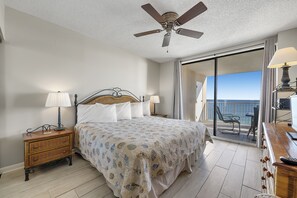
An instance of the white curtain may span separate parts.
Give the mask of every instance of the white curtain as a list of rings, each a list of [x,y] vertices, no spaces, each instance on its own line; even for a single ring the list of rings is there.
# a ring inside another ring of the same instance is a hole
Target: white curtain
[[[275,69],[271,69],[267,68],[268,65],[275,52],[275,45],[277,41],[277,36],[273,36],[265,40],[264,51],[264,56],[262,70],[262,81],[261,94],[259,112],[258,129],[257,146],[260,147],[262,142],[261,140],[262,134],[262,129],[263,131],[262,124],[264,122],[271,122],[272,120],[272,91],[275,89],[276,85],[276,73]]]
[[[182,69],[181,60],[179,59],[175,61],[174,66],[174,94],[173,111],[173,117],[176,119],[183,119],[183,109],[182,92]]]

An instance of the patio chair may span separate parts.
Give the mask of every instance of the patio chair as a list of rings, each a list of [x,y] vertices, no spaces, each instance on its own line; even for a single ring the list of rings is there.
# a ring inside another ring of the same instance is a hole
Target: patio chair
[[[217,106],[216,108],[219,120],[223,121],[225,123],[232,123],[232,128],[233,134],[235,134],[239,135],[240,133],[240,117],[232,114],[222,114],[219,107]],[[238,125],[238,129],[239,127],[238,133],[235,133],[234,130],[234,123],[237,123]]]

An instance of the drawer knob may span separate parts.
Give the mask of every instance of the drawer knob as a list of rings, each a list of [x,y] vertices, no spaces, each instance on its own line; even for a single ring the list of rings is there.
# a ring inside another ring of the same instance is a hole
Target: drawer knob
[[[262,175],[261,180],[265,180],[267,179],[263,176]]]
[[[264,159],[266,163],[266,161],[270,161],[270,158],[267,156],[266,155]]]
[[[262,189],[266,189],[268,188],[264,185],[262,185]]]
[[[38,149],[40,147],[38,146],[33,146],[33,149]]]
[[[261,146],[262,149],[266,149],[267,147],[264,145]]]
[[[267,171],[267,168],[263,167],[263,172]]]
[[[268,178],[272,177],[273,179],[273,175],[269,170],[266,174]]]

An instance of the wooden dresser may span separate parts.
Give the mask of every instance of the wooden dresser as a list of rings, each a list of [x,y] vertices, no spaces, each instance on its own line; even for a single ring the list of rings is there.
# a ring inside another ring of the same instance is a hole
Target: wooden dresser
[[[293,166],[287,165],[280,161],[280,156],[289,156],[297,158],[297,141],[293,141],[286,133],[288,131],[294,131],[292,128],[287,126],[287,124],[279,124],[263,123],[264,130],[263,139],[262,137],[263,145],[263,158],[261,159],[263,172],[262,181],[262,187],[263,191],[272,194],[274,194],[282,198],[297,198],[297,166]]]
[[[31,168],[43,164],[59,159],[66,158],[69,160],[69,165],[72,165],[72,159],[73,137],[73,130],[65,130],[63,131],[52,131],[48,134],[44,134],[40,131],[31,133],[32,134],[26,134],[28,133],[23,134],[24,146],[24,150],[25,172],[25,181],[29,181],[29,175]]]

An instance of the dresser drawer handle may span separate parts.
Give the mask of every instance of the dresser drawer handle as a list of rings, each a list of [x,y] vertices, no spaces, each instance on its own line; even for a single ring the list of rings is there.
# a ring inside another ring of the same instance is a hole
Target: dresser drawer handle
[[[266,174],[268,178],[272,177],[273,179],[273,175],[269,170]]]
[[[262,189],[266,189],[268,188],[264,185],[262,185]]]
[[[266,155],[264,159],[266,163],[266,161],[270,161],[270,158],[267,156]]]
[[[270,158],[266,156],[262,159],[260,159],[260,162],[265,163],[268,161],[270,161]]]
[[[33,146],[33,149],[38,149],[40,147],[38,146]]]
[[[263,172],[267,171],[267,168],[263,167]]]
[[[266,149],[268,148],[264,145],[262,145],[261,147],[262,149]]]
[[[34,157],[33,160],[33,162],[35,162],[39,160],[39,158],[38,157]]]

